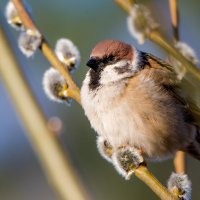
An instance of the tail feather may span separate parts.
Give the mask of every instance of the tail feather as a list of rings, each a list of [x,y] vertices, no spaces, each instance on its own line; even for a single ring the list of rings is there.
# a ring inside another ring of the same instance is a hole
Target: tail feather
[[[200,144],[200,127],[198,126],[196,126],[196,139],[199,144]]]
[[[196,135],[195,140],[191,143],[190,144],[187,148],[187,152],[192,156],[197,159],[200,160],[200,127],[196,126]]]

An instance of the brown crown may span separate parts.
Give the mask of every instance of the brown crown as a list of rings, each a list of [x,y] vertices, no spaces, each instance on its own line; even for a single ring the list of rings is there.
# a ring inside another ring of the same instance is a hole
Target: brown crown
[[[106,40],[99,42],[94,48],[92,51],[90,56],[92,57],[96,57],[100,59],[102,59],[111,55],[118,59],[119,60],[125,59],[130,60],[134,59],[133,58],[133,50],[132,46],[123,42],[115,40]]]

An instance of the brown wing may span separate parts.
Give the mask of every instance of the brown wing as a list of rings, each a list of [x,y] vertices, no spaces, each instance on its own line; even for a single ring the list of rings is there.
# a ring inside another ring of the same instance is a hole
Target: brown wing
[[[199,81],[195,79],[192,75],[187,73],[180,82],[177,78],[177,75],[173,67],[164,61],[150,54],[146,54],[146,58],[150,67],[155,69],[154,78],[158,80],[172,95],[178,102],[184,106],[187,111],[191,115],[194,120],[194,123],[200,126],[200,85]]]

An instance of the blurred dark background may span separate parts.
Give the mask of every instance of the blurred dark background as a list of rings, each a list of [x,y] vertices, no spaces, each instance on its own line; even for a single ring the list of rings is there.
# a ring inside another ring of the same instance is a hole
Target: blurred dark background
[[[49,66],[49,64],[39,51],[33,58],[29,60],[25,58],[18,49],[17,44],[18,33],[9,27],[5,21],[4,14],[4,8],[7,0],[0,0],[0,25],[5,31],[11,46],[20,64],[20,66],[39,104],[47,117],[57,116],[62,120],[63,128],[59,137],[62,144],[69,154],[74,167],[88,191],[94,200],[149,199],[158,199],[145,185],[136,178],[134,178],[130,181],[126,181],[118,175],[113,166],[101,158],[96,148],[96,137],[94,132],[91,128],[80,106],[75,103],[70,107],[52,102],[45,95],[42,88],[42,77],[44,72]],[[82,59],[80,69],[75,73],[74,77],[76,81],[80,86],[87,70],[85,64],[92,48],[99,41],[105,39],[118,39],[129,43],[135,46],[141,50],[149,52],[165,59],[167,55],[154,44],[148,41],[144,45],[140,46],[132,39],[127,30],[126,23],[126,15],[113,1],[103,0],[99,1],[83,0],[59,0],[55,1],[51,0],[46,0],[38,1],[30,0],[27,1],[32,8],[32,14],[37,24],[41,31],[46,37],[53,48],[57,38],[65,37],[70,39],[79,47]],[[49,186],[36,156],[26,136],[26,133],[17,115],[3,84],[0,79],[0,200],[57,200],[56,196]],[[200,30],[199,22],[200,14],[200,2],[196,0],[189,1],[185,0],[181,0],[179,3],[181,21],[180,26],[180,37],[182,41],[186,42],[193,47],[197,54],[200,55],[200,44],[199,40]],[[145,4],[151,9],[154,16],[162,25],[161,30],[171,41],[171,31],[168,3],[168,1],[153,0],[149,1],[140,1]],[[188,173],[193,185],[193,199],[196,200],[200,199],[200,188],[199,184],[200,180],[200,162],[188,157]],[[172,161],[164,161],[166,162],[149,164],[150,169],[164,185],[173,169]]]

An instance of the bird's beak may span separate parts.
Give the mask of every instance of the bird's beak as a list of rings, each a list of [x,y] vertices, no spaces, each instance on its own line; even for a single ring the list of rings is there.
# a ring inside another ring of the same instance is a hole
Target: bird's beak
[[[91,68],[95,71],[96,71],[99,66],[100,62],[98,58],[94,57],[90,57],[90,58],[86,64],[87,66]]]

